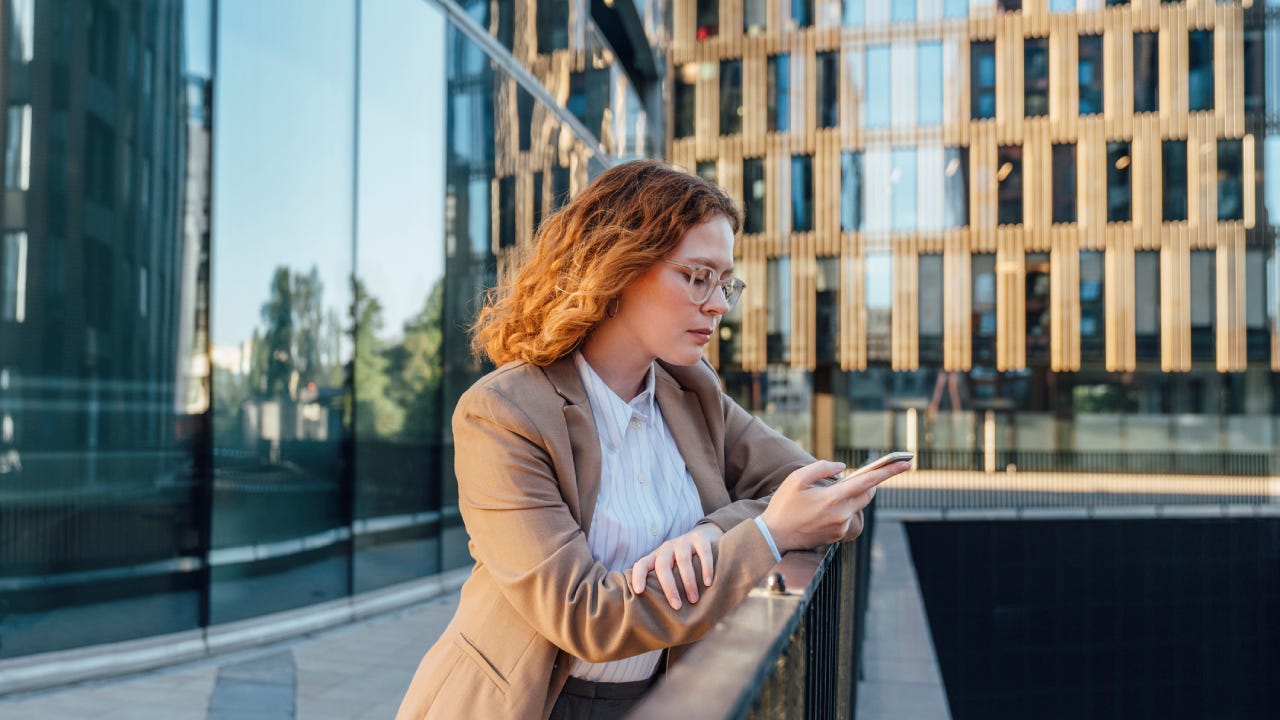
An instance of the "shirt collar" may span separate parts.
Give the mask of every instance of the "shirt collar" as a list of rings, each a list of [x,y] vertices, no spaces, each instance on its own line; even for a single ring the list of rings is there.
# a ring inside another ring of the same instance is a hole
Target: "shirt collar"
[[[645,374],[643,390],[629,402],[624,402],[597,374],[579,351],[574,353],[574,363],[587,392],[588,399],[594,409],[597,422],[604,420],[616,426],[610,429],[616,431],[616,437],[621,438],[632,415],[638,415],[641,420],[649,420],[654,414],[656,375],[652,362]]]

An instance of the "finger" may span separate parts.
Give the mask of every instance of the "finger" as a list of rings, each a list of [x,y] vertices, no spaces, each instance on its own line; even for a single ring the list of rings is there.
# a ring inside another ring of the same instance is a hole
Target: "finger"
[[[673,574],[671,558],[668,556],[656,564],[654,571],[656,576],[671,607],[675,610],[679,610],[682,606],[678,586]]]
[[[875,470],[849,477],[844,481],[831,487],[848,499],[861,494],[894,476],[910,469],[911,465],[909,461],[899,461]]]
[[[846,466],[842,463],[830,461],[815,461],[815,462],[793,471],[784,482],[798,484],[803,488],[811,486],[825,478],[833,476],[844,470]]]
[[[694,570],[692,560],[692,549],[685,545],[676,555],[676,564],[682,579],[687,598],[691,604],[697,603],[698,598],[697,577]]]
[[[713,579],[713,554],[711,544],[704,539],[703,543],[697,550],[703,572],[704,584],[709,587],[712,583]]]
[[[646,587],[646,576],[654,567],[654,554],[651,553],[637,561],[633,566],[631,572],[631,579],[633,591],[637,594],[643,594]]]

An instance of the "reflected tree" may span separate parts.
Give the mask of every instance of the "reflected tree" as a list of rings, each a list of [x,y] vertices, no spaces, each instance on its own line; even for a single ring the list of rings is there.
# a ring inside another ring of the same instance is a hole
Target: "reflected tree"
[[[354,382],[356,390],[355,423],[357,437],[392,437],[400,434],[404,421],[405,412],[389,395],[390,375],[385,343],[377,337],[383,327],[382,306],[378,299],[369,294],[363,282],[357,279],[354,284],[355,292],[355,332]]]

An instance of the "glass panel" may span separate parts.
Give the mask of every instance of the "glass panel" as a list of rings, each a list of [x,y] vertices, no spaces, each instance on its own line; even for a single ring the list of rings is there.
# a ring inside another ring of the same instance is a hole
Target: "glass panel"
[[[718,35],[719,13],[719,0],[696,0],[696,39],[702,40]]]
[[[716,161],[701,161],[696,164],[696,174],[705,179],[713,183],[717,183],[717,165]]]
[[[767,111],[768,131],[773,132],[784,132],[790,130],[790,81],[791,77],[789,55],[770,55],[767,61],[768,65],[768,106]]]
[[[1136,359],[1143,361],[1158,361],[1160,357],[1160,276],[1159,251],[1144,251],[1135,251],[1135,349]]]
[[[1107,191],[1108,205],[1107,216],[1108,222],[1126,222],[1130,220],[1131,214],[1130,159],[1128,142],[1107,142]]]
[[[813,189],[812,156],[808,155],[791,157],[791,180],[792,232],[807,232],[813,230]]]
[[[971,304],[972,360],[975,365],[989,366],[994,363],[997,331],[995,259],[994,253],[974,253],[971,257],[972,289]]]
[[[1049,253],[1028,253],[1025,257],[1026,279],[1025,283],[1026,323],[1026,360],[1028,365],[1048,365],[1050,350],[1051,303],[1051,266]]]
[[[1002,225],[1016,225],[1022,223],[1023,200],[1022,195],[1021,146],[999,146],[997,157],[998,207],[998,223]]]
[[[745,196],[744,219],[744,233],[758,233],[763,232],[766,226],[765,209],[765,195],[766,187],[763,161],[759,158],[751,158],[743,160],[743,191]]]
[[[842,18],[842,24],[846,26],[859,26],[863,24],[866,16],[865,0],[842,0],[843,9]]]
[[[817,76],[816,80],[817,120],[818,128],[830,128],[839,126],[839,55],[836,51],[817,53],[816,60]]]
[[[203,100],[211,79],[209,58],[194,63],[197,47],[208,51],[211,33],[207,4],[57,3],[6,0],[1,10],[7,74],[0,84],[0,102],[6,110],[5,184],[8,189],[0,238],[0,605],[0,659],[194,629],[201,621],[206,522],[200,499],[208,487],[207,216],[209,198],[209,120]],[[152,61],[182,79],[153,88],[146,98],[120,55],[122,30],[130,29],[137,45],[157,48]],[[149,158],[149,207],[135,201],[143,157]],[[93,714],[89,709],[51,714]]]
[[[741,95],[742,88],[741,79],[741,61],[737,60],[720,61],[719,87],[720,91],[720,135],[727,135],[737,134],[741,132],[742,115],[743,111]]]
[[[1270,359],[1270,329],[1268,295],[1275,290],[1269,286],[1269,279],[1273,277],[1272,256],[1267,250],[1257,248],[1246,249],[1245,269],[1246,273],[1246,305],[1245,320],[1247,339],[1247,357],[1250,362],[1267,363]]]
[[[1049,63],[1048,38],[1029,38],[1024,41],[1024,114],[1028,117],[1045,116],[1049,114]]]
[[[1080,288],[1080,312],[1081,362],[1102,362],[1105,358],[1105,256],[1103,252],[1095,251],[1080,251],[1079,258]]]
[[[817,263],[815,310],[816,319],[815,326],[816,336],[815,341],[816,359],[818,363],[836,363],[839,337],[840,301],[840,257],[819,257]]]
[[[865,257],[867,322],[867,360],[873,362],[888,362],[891,358],[892,328],[891,322],[893,287],[893,258],[888,252],[870,252]]]
[[[1243,178],[1242,141],[1228,139],[1217,141],[1218,199],[1218,221],[1243,220]]]
[[[1190,112],[1212,110],[1214,106],[1214,63],[1213,30],[1199,30],[1189,32],[1188,47],[1188,103]]]
[[[908,148],[895,148],[892,154],[893,167],[891,171],[892,185],[893,231],[907,231],[916,229],[918,223],[917,210],[918,205],[917,200],[918,189],[917,182],[917,165],[916,150]]]
[[[862,175],[862,153],[857,151],[843,151],[841,155],[841,230],[847,232],[860,230],[862,226],[862,194],[863,190]]]
[[[213,266],[213,345],[240,358],[218,377],[214,422],[214,496],[211,562],[210,620],[224,622],[341,597],[349,592],[350,513],[342,473],[348,426],[344,415],[351,348],[344,317],[351,306],[355,55],[355,16],[350,2],[241,2],[219,3],[218,123],[223,134],[215,147],[218,247]],[[278,107],[306,107],[307,114],[269,112]]]
[[[767,313],[767,359],[769,363],[786,363],[790,361],[791,307],[791,290],[790,257],[767,259],[768,304]]]
[[[744,32],[748,35],[756,35],[763,32],[766,28],[767,4],[767,0],[744,0]]]
[[[943,75],[942,44],[938,42],[926,42],[919,44],[917,51],[918,55],[917,68],[919,76],[917,88],[918,92],[918,122],[922,125],[941,124],[943,115]]]
[[[801,28],[813,25],[814,7],[814,0],[791,0],[791,17],[794,28]]]
[[[1162,215],[1164,221],[1183,221],[1187,219],[1188,186],[1187,145],[1186,140],[1167,140],[1162,143],[1162,158],[1163,192],[1161,196],[1163,204]]]
[[[917,89],[916,49],[913,44],[906,42],[896,42],[891,46],[890,63],[890,81],[892,85],[890,92],[891,104],[891,124],[901,127],[916,125],[918,116],[917,111],[918,94]]]
[[[866,127],[885,127],[889,125],[892,111],[891,98],[891,86],[890,47],[885,45],[867,47],[865,122]]]
[[[674,87],[674,136],[678,138],[693,137],[695,132],[695,117],[696,107],[695,103],[696,83],[698,75],[698,63],[690,62],[680,67],[675,74]]]
[[[1054,223],[1076,223],[1076,201],[1077,187],[1076,164],[1076,144],[1071,144],[1053,144],[1052,149],[1053,175],[1053,204],[1052,217]]]
[[[1157,33],[1153,32],[1134,33],[1134,113],[1159,111],[1159,59]]]
[[[918,283],[919,291],[918,306],[919,362],[923,365],[940,365],[943,358],[944,296],[944,257],[938,254],[925,254],[918,257]]]
[[[1049,0],[1049,8],[1051,12],[1073,12],[1076,8],[1076,0]]]
[[[946,188],[945,161],[945,153],[943,147],[925,146],[918,149],[918,193],[917,197],[918,215],[918,228],[922,231],[936,231],[944,228],[947,205],[945,197]]]
[[[1193,250],[1190,254],[1190,297],[1196,299],[1190,305],[1191,343],[1191,356],[1193,361],[1213,361],[1215,357],[1215,327],[1216,305],[1215,250]]]
[[[915,20],[916,16],[916,0],[891,0],[891,19],[895,22],[902,22]]]
[[[994,41],[971,42],[970,49],[971,75],[970,79],[971,93],[971,119],[994,119],[996,110],[995,90],[996,86],[995,50]]]
[[[893,166],[890,151],[886,149],[865,150],[865,169],[864,195],[865,229],[869,231],[886,231],[891,229],[893,220]]]
[[[966,17],[968,14],[968,0],[943,0],[944,4],[944,15],[948,18],[955,18]]]
[[[945,208],[944,227],[951,229],[965,227],[969,225],[969,205],[968,160],[969,152],[967,147],[947,147],[945,151]]]
[[[1081,35],[1079,40],[1078,58],[1079,102],[1079,115],[1100,114],[1103,110],[1103,87],[1104,77],[1102,39],[1101,35]]]

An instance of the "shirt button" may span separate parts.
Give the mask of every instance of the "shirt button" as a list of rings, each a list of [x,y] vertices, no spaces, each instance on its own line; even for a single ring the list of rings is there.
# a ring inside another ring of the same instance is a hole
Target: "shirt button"
[[[658,528],[656,527],[652,527],[651,530],[651,535],[655,537],[658,535]]]
[[[645,484],[647,481],[647,476],[643,474],[642,474],[638,476],[638,480],[639,484]]]
[[[631,423],[631,428],[639,430],[642,426],[642,422],[638,419],[633,419]]]

